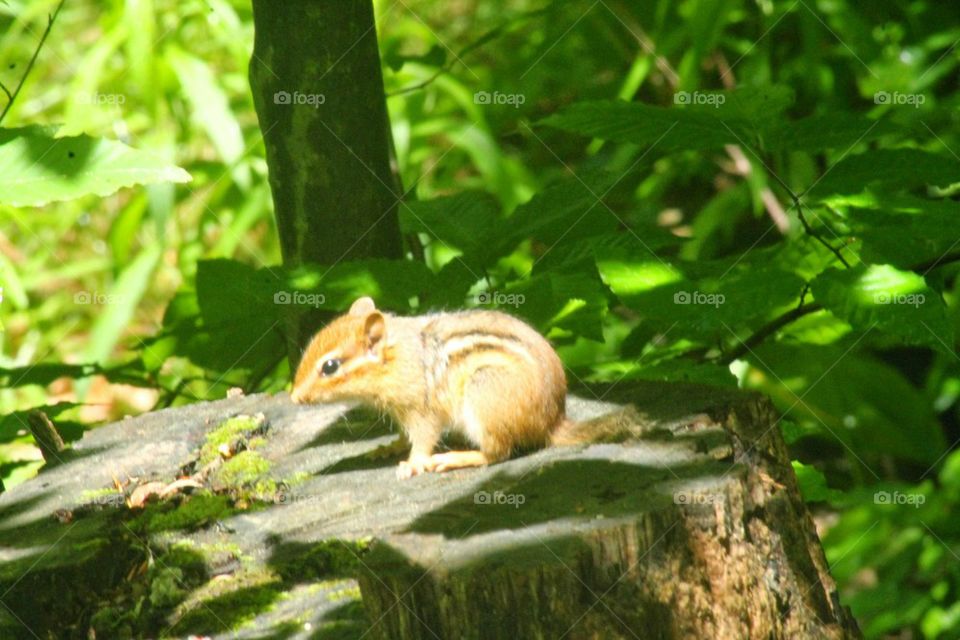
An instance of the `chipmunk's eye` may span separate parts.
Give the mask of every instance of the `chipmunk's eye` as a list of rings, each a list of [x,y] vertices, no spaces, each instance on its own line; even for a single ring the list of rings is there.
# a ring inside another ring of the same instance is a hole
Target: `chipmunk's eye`
[[[321,368],[321,372],[324,376],[328,376],[332,375],[337,372],[339,368],[341,363],[339,359],[329,359],[323,363]]]

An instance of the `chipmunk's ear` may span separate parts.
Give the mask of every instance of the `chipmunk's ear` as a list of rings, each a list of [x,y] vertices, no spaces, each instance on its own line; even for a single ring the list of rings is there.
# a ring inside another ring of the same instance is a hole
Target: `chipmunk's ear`
[[[368,351],[380,354],[382,349],[386,332],[385,320],[382,314],[376,310],[368,314],[364,323],[364,342]]]
[[[366,296],[357,299],[350,308],[349,313],[350,315],[359,316],[365,316],[377,310],[376,309],[375,304],[372,298]]]

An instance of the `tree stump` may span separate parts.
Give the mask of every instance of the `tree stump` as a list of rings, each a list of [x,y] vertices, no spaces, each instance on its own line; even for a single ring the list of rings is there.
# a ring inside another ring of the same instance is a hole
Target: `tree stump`
[[[397,458],[369,455],[394,438],[382,421],[342,405],[303,407],[293,405],[285,395],[243,397],[156,412],[97,429],[60,456],[64,461],[0,497],[0,638],[96,637],[351,638],[857,638],[856,624],[839,600],[811,519],[801,498],[771,404],[761,396],[699,385],[648,383],[593,391],[610,402],[570,399],[569,413],[579,420],[614,415],[634,436],[623,442],[547,449],[489,467],[395,480]],[[183,487],[141,507],[128,505],[135,487],[166,486],[188,474],[206,488]],[[259,415],[246,432],[225,419]],[[126,485],[125,498],[109,491],[116,481]],[[232,450],[224,460],[209,460],[224,448]],[[248,469],[228,461],[255,460]]]

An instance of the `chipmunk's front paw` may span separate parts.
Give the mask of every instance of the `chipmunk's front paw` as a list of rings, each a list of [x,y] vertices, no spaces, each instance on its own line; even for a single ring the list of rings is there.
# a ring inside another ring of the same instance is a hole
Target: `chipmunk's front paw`
[[[400,462],[397,469],[397,478],[400,480],[408,479],[414,476],[433,471],[435,467],[435,463],[430,456],[416,456]]]

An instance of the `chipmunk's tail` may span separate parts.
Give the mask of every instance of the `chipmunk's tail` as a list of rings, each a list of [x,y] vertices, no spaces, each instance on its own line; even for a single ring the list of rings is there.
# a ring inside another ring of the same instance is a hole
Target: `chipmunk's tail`
[[[583,421],[575,421],[568,418],[564,419],[551,435],[551,446],[566,446],[590,443],[616,443],[637,438],[642,430],[635,410],[629,405],[620,410]]]

